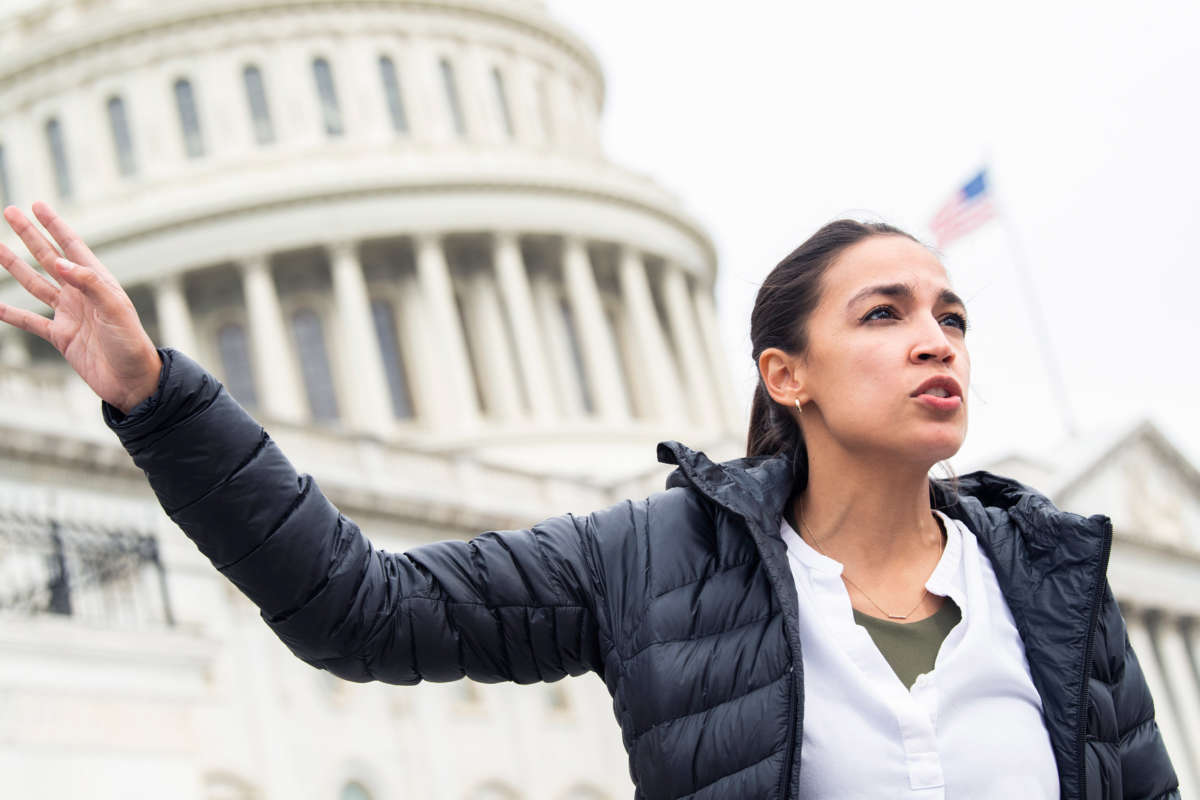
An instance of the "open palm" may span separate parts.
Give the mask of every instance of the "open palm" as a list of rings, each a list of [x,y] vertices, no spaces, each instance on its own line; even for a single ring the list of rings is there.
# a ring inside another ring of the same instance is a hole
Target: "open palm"
[[[154,391],[162,363],[127,294],[81,239],[47,204],[35,203],[32,211],[61,250],[57,249],[20,210],[12,206],[4,210],[4,218],[53,281],[38,272],[0,243],[0,264],[29,292],[53,310],[52,318],[0,303],[0,320],[39,336],[52,344],[98,396],[125,413]]]

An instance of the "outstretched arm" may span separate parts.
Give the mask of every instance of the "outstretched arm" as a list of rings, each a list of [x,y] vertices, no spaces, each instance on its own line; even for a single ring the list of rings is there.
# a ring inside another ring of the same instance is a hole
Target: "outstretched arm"
[[[53,309],[53,319],[0,303],[0,319],[47,339],[105,402],[105,418],[147,476],[163,508],[218,568],[260,607],[263,617],[299,658],[349,679],[411,683],[422,679],[449,680],[467,675],[478,680],[531,682],[602,669],[605,632],[603,551],[620,550],[632,529],[633,506],[621,506],[580,519],[566,514],[524,531],[486,533],[472,540],[440,542],[397,554],[374,549],[358,527],[326,500],[310,476],[298,474],[268,435],[204,369],[178,351],[155,349],[125,292],[84,243],[43,203],[33,210],[69,261],[14,207],[4,215],[48,275],[43,276],[0,245],[0,262],[33,295]]]

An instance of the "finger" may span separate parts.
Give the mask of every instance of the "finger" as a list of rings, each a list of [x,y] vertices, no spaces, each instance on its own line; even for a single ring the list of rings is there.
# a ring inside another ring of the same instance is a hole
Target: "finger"
[[[95,267],[80,264],[61,257],[56,260],[56,269],[63,281],[80,290],[89,301],[101,312],[115,316],[126,310],[120,299],[123,293],[119,286],[115,287]]]
[[[55,307],[58,299],[59,289],[15,254],[6,246],[0,243],[0,264],[34,297],[51,307]]]
[[[66,222],[46,203],[42,201],[36,201],[32,207],[33,213],[58,244],[65,256],[76,263],[105,271],[99,260],[90,249]]]
[[[0,321],[7,323],[38,336],[51,343],[50,332],[51,320],[30,311],[13,307],[0,302]]]
[[[60,254],[49,241],[25,215],[17,207],[10,206],[4,210],[4,216],[9,225],[18,236],[35,259],[47,272],[61,282],[61,278],[56,272],[54,263]]]

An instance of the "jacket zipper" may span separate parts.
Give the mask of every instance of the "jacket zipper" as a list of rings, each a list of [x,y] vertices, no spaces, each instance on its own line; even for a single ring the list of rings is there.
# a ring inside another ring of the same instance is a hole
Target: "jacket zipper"
[[[1094,639],[1100,607],[1103,600],[1107,568],[1110,558],[1113,535],[1112,519],[1106,518],[1106,531],[1098,580],[1092,593],[1082,678],[1077,736],[1079,797],[1084,798],[1086,794],[1086,733],[1088,713],[1089,678],[1094,652]]]
[[[789,694],[790,710],[785,760],[780,782],[778,797],[782,800],[787,800],[790,789],[791,775],[793,768],[795,745],[795,731],[798,714],[797,705],[797,698],[798,694],[795,665],[794,663],[789,666],[789,672],[792,677]]]

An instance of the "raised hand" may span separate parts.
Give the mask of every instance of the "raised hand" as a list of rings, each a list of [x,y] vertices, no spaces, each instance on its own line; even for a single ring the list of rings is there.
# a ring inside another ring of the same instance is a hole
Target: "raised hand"
[[[0,303],[0,320],[39,336],[52,344],[98,396],[125,413],[155,391],[161,368],[161,360],[124,289],[71,228],[46,203],[38,202],[33,205],[33,213],[61,249],[61,253],[18,208],[10,206],[3,211],[5,220],[53,281],[35,270],[0,243],[0,264],[32,295],[53,309],[53,318]]]

